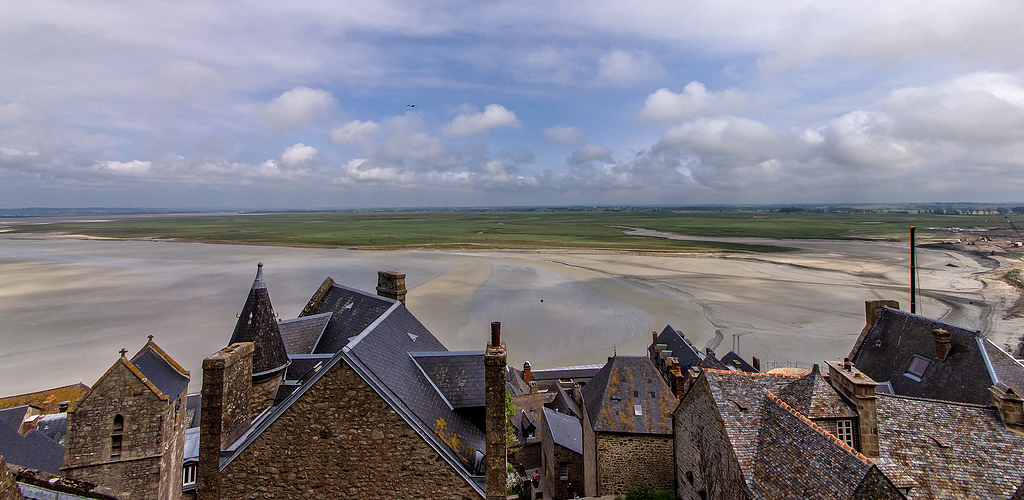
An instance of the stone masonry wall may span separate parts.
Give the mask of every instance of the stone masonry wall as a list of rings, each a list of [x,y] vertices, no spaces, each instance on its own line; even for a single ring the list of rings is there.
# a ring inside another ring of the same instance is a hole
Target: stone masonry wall
[[[672,435],[628,434],[596,433],[596,451],[598,491],[599,495],[624,494],[643,481],[655,488],[671,492],[674,488],[673,463],[673,444]]]
[[[364,498],[438,499],[480,499],[479,494],[459,475],[368,385],[349,367],[339,361],[221,472],[221,499],[301,498],[308,499]]]
[[[711,396],[710,390],[705,378],[700,377],[677,408],[674,415],[675,454],[677,495],[683,500],[721,499],[742,500],[747,498],[743,492],[745,485],[738,463],[724,433],[724,427]]]
[[[124,364],[119,362],[68,415],[68,430],[66,435],[62,474],[70,478],[98,484],[125,493],[133,499],[151,499],[156,500],[179,499],[181,491],[181,453],[185,412],[183,407],[178,412],[182,430],[176,438],[173,431],[175,423],[173,407],[159,398],[134,374]],[[118,414],[123,416],[122,446],[120,460],[111,460],[111,439],[114,417]],[[161,461],[169,462],[163,455],[177,442],[177,474],[165,469],[161,476]]]

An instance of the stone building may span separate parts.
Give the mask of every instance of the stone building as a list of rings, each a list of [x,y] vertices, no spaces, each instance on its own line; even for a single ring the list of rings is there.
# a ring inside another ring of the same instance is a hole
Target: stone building
[[[182,457],[186,412],[185,403],[190,375],[151,340],[131,359],[126,358],[124,349],[121,357],[68,411],[63,463],[60,472],[65,477],[108,487],[135,499],[167,500],[180,498],[182,489]]]
[[[503,344],[490,342],[486,351],[449,352],[399,301],[338,285],[328,277],[295,320],[280,321],[279,331],[289,362],[271,406],[257,415],[248,399],[260,397],[253,386],[254,352],[260,349],[259,341],[233,344],[205,360],[198,476],[198,499],[274,497],[279,498],[421,498],[456,499],[484,497],[492,469],[504,492],[504,398],[506,382]],[[501,395],[500,449],[491,452],[485,436],[492,434],[488,391]],[[393,294],[403,283],[386,281],[381,294]],[[500,461],[500,479],[494,466]]]
[[[976,404],[988,404],[990,400],[989,387],[999,383],[1009,386],[1018,394],[1024,394],[1024,366],[978,331],[964,328],[900,310],[897,301],[870,301],[865,303],[866,315],[866,326],[851,350],[849,358],[858,369],[879,383],[881,391],[899,395]]]
[[[874,462],[837,438],[795,408],[810,409],[831,417],[833,411],[842,412],[846,404],[831,390],[831,395],[814,393],[820,376],[816,370],[805,378],[790,376],[705,369],[674,412],[676,493],[683,499],[776,499],[905,498]],[[780,394],[789,396],[793,405],[781,398]]]
[[[674,486],[672,463],[672,425],[670,416],[678,401],[650,360],[642,356],[616,356],[611,358],[582,389],[584,482],[585,496],[599,496],[625,493],[642,482],[659,489],[671,491]]]
[[[579,418],[544,407],[541,425],[542,471],[545,476],[548,490],[553,500],[573,498],[573,494],[581,494],[583,485],[583,448],[582,427]]]

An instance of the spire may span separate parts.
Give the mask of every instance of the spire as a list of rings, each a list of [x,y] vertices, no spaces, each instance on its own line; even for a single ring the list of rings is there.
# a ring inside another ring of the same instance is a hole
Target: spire
[[[239,317],[228,345],[238,342],[254,342],[253,367],[254,376],[263,375],[275,372],[287,366],[289,362],[277,321],[263,277],[262,263],[259,263],[256,277]]]
[[[263,266],[262,262],[259,262],[256,277],[251,288],[252,290],[261,289],[266,289],[266,286],[263,275]]]

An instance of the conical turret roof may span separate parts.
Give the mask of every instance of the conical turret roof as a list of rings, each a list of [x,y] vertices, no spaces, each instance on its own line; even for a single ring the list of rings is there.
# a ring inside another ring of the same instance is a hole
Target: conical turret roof
[[[247,299],[243,307],[228,345],[238,342],[254,342],[253,365],[253,376],[259,376],[276,372],[288,366],[290,362],[286,350],[263,276],[263,264],[259,262],[257,274]]]

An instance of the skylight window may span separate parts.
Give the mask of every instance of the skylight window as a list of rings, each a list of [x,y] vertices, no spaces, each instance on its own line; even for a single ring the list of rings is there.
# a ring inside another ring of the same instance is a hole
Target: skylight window
[[[634,405],[634,415],[638,416],[642,416],[643,414],[643,410],[641,405]]]
[[[920,382],[924,374],[931,362],[928,358],[915,354],[911,361],[906,373],[903,375],[914,380]]]

